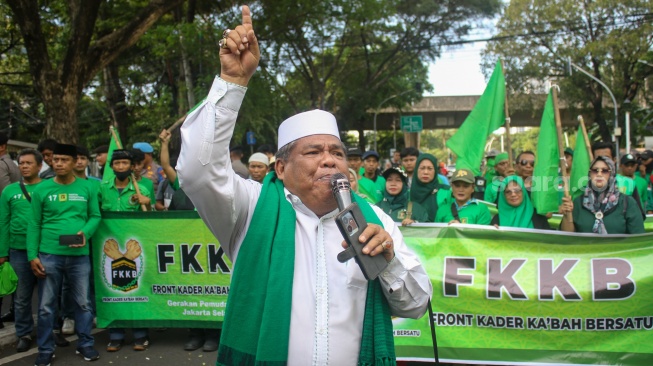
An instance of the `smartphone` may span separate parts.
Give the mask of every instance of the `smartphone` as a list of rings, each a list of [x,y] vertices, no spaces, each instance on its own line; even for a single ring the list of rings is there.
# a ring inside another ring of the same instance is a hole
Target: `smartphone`
[[[362,250],[366,244],[360,243],[358,239],[367,226],[367,223],[357,203],[352,203],[336,216],[335,220],[338,227],[349,247],[353,248],[357,254],[354,257],[360,268],[363,274],[367,280],[375,280],[381,272],[387,267],[388,263],[383,255],[379,254],[373,257],[363,253]]]
[[[84,244],[83,240],[83,236],[75,234],[76,235],[60,235],[59,238],[59,244],[63,246],[78,245]]]

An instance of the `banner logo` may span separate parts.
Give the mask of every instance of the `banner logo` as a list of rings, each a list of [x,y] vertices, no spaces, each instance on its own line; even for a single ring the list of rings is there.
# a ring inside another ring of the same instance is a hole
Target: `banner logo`
[[[125,252],[122,252],[116,239],[108,239],[104,242],[103,249],[104,254],[102,267],[105,284],[112,289],[124,292],[129,292],[138,288],[138,280],[142,272],[143,266],[141,243],[131,238],[127,243]],[[110,263],[106,263],[106,257],[111,259]]]

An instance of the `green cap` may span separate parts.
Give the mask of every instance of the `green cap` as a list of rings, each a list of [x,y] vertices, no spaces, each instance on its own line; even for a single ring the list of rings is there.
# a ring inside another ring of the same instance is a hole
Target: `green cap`
[[[453,176],[450,180],[451,183],[458,181],[460,181],[473,184],[475,181],[474,173],[471,170],[467,169],[459,169],[454,172]]]
[[[568,147],[566,149],[565,147],[564,154],[566,154],[571,155],[573,158],[574,153],[574,150]]]

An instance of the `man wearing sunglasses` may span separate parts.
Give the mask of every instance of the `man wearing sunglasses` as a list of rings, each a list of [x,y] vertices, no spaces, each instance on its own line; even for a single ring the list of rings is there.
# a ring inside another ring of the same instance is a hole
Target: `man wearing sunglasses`
[[[646,207],[647,201],[647,195],[644,193],[648,191],[648,182],[643,178],[635,174],[638,168],[638,162],[634,155],[630,154],[624,154],[620,160],[620,169],[621,173],[616,176],[617,183],[619,190],[623,193],[631,195],[635,192],[637,192],[641,203],[641,207]],[[640,192],[645,192],[640,194]]]
[[[535,154],[531,151],[523,151],[517,156],[516,161],[515,170],[516,168],[516,174],[522,178],[524,182],[524,185],[529,193],[532,183],[532,179],[535,161]]]

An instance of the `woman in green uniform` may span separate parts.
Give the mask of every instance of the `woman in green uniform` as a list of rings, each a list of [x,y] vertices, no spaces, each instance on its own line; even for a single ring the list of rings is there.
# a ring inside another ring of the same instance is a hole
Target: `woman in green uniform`
[[[377,205],[396,222],[401,222],[404,227],[415,222],[426,222],[428,218],[427,212],[420,204],[409,201],[407,181],[407,176],[404,171],[396,167],[391,167],[384,171],[382,175],[386,180],[386,186],[383,193],[384,197]]]
[[[572,201],[568,196],[564,198],[559,210],[564,216],[560,226],[562,230],[572,232],[580,232],[602,234],[635,234],[644,233],[643,218],[635,200],[630,196],[621,194],[615,184],[616,176],[615,166],[611,159],[599,155],[590,165],[589,182],[583,195],[578,197]]]
[[[518,176],[513,175],[505,178],[500,187],[498,201],[498,209],[499,213],[493,217],[491,224],[498,226],[547,230],[551,230],[546,217],[537,213],[525,188],[522,178]]]
[[[410,190],[410,197],[411,201],[418,203],[427,210],[428,222],[434,222],[437,210],[440,205],[445,205],[451,201],[450,188],[449,186],[442,184],[438,181],[436,168],[438,165],[437,160],[433,155],[424,153],[419,156],[416,162],[416,170],[412,180],[412,184]]]
[[[452,185],[451,190],[451,195],[452,199],[449,204],[440,205],[437,212],[435,222],[448,223],[455,223],[489,225],[491,221],[491,215],[487,206],[479,203],[476,199],[472,198],[474,191],[474,173],[467,169],[457,169],[450,181]]]

